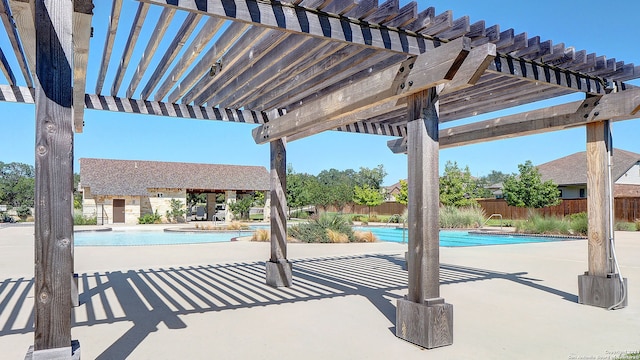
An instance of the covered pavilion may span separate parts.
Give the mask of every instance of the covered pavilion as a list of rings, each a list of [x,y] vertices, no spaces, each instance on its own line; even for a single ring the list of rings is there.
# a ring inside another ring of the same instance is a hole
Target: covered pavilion
[[[438,222],[438,148],[584,126],[587,134],[588,202],[589,216],[588,269],[578,277],[579,303],[608,308],[625,306],[625,282],[619,275],[615,259],[611,206],[611,122],[636,118],[640,105],[640,89],[624,82],[640,77],[640,68],[617,60],[494,25],[454,17],[449,10],[438,14],[434,8],[419,9],[415,1],[399,8],[397,0],[300,0],[284,1],[226,0],[141,0],[131,24],[119,23],[124,1],[113,0],[111,14],[93,14],[92,0],[2,0],[0,14],[12,48],[0,50],[0,67],[7,83],[0,86],[0,100],[36,104],[35,324],[33,358],[71,358],[79,345],[71,340],[71,310],[73,303],[73,228],[71,191],[73,182],[73,132],[82,132],[84,109],[91,109],[255,124],[252,134],[257,144],[271,144],[271,247],[266,269],[267,284],[277,287],[292,285],[291,264],[287,258],[286,229],[286,142],[330,130],[396,136],[388,145],[393,152],[408,154],[409,210],[408,295],[397,302],[396,325],[398,337],[428,348],[450,345],[453,338],[453,306],[440,297]],[[438,124],[572,93],[584,93],[584,100],[439,130]],[[90,50],[103,53],[97,84],[86,84],[90,37],[105,39],[103,47]],[[148,40],[138,37],[151,9],[162,11]],[[127,41],[122,55],[112,53],[116,33],[126,34]],[[104,88],[108,66],[119,64],[110,90]],[[142,82],[154,57],[161,59],[147,82]],[[94,22],[109,22],[105,33],[92,33]],[[123,84],[128,65],[137,66],[134,75]],[[5,56],[14,55],[20,68],[12,69]],[[146,47],[141,57],[133,58],[135,46]]]

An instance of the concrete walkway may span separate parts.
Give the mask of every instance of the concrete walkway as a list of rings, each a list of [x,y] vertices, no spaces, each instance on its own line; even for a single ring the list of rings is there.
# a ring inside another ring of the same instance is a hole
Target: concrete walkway
[[[587,245],[585,240],[548,243],[441,249],[441,292],[446,301],[454,305],[454,345],[426,351],[395,337],[395,301],[406,293],[406,273],[401,267],[406,246],[390,243],[358,244],[289,244],[289,256],[294,262],[294,288],[275,290],[264,285],[264,264],[269,252],[269,244],[248,242],[138,247],[79,247],[75,249],[76,272],[80,274],[81,306],[75,309],[73,338],[80,340],[82,359],[482,359],[613,359],[627,352],[640,352],[640,233],[617,232],[616,236],[622,272],[629,282],[629,307],[614,312],[577,304],[577,275],[586,271]],[[0,354],[2,359],[22,359],[33,342],[33,227],[8,227],[0,229]]]

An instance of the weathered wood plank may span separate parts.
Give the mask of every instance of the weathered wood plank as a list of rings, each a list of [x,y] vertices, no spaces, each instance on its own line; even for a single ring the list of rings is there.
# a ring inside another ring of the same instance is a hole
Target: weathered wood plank
[[[73,220],[72,216],[73,162],[73,117],[72,113],[73,93],[73,70],[69,60],[73,58],[72,19],[73,3],[54,0],[35,1],[35,13],[36,89],[35,93],[36,109],[35,209],[36,213],[35,227],[34,344],[35,351],[71,347],[71,279],[73,268]]]
[[[376,11],[370,15],[364,18],[364,20],[370,23],[378,24],[383,23],[395,17],[399,10],[399,0],[387,0],[379,5]]]
[[[573,89],[595,95],[604,94],[605,90],[601,82],[602,80],[594,77],[590,77],[576,73],[570,73],[564,72],[557,68],[546,65],[507,56],[498,55],[489,67],[487,71],[515,75],[531,81],[535,81],[560,87]]]
[[[193,13],[189,13],[183,23],[178,32],[165,52],[159,63],[141,93],[140,98],[144,100],[147,100],[156,86],[164,75],[173,61],[177,56],[184,45],[198,24],[202,15]],[[222,22],[214,18],[210,18],[215,21]],[[216,29],[213,34],[217,31]]]
[[[616,273],[609,260],[611,232],[611,175],[609,167],[612,148],[609,120],[599,122],[589,123],[586,128],[587,142],[587,190],[588,236],[588,275],[592,276],[605,277],[610,273]]]
[[[208,43],[218,32],[224,23],[222,19],[210,17],[205,23],[200,31],[184,52],[182,56],[178,61],[164,81],[158,88],[154,97],[154,101],[161,101],[167,94],[193,62],[200,54]],[[246,29],[246,24],[238,24],[242,29]],[[202,57],[209,59],[213,55],[207,54]],[[203,62],[198,64],[202,67],[205,66]],[[219,45],[217,42],[212,49]],[[209,50],[217,52],[218,50]],[[236,36],[240,36],[239,32]]]
[[[438,162],[439,155],[438,132],[438,96],[436,87],[410,95],[408,102],[407,128],[408,160],[408,195],[411,200],[408,205],[408,223],[409,240],[407,257],[408,277],[408,289],[407,300],[415,303],[424,304],[426,300],[440,297],[439,284],[439,227],[438,223],[439,199],[439,185]]]
[[[402,28],[406,25],[411,23],[415,21],[417,16],[417,4],[415,1],[411,1],[411,2],[399,9],[397,15],[383,24],[390,27]]]
[[[597,97],[590,97],[584,100],[545,108],[454,127],[442,130],[439,134],[441,148],[446,148],[494,140],[541,133],[555,131],[600,121],[606,119],[613,121],[622,121],[636,118],[640,112],[640,89],[633,89]],[[402,144],[396,140],[392,140],[387,144],[394,152],[405,152],[406,148],[401,148]]]
[[[369,51],[371,49],[366,50],[355,56],[342,62],[332,69],[339,75],[331,76],[331,73],[322,73],[311,79],[307,79],[291,90],[291,93],[282,98],[271,103],[269,107],[282,107],[290,111],[306,105],[309,102],[327,95],[343,88],[354,82],[359,81],[373,73],[381,71],[389,67],[406,60],[406,56],[395,54],[389,57],[389,54]]]
[[[109,64],[111,57],[114,42],[119,22],[120,14],[122,6],[122,0],[113,0],[113,3],[111,11],[110,22],[105,41],[101,63],[95,90],[95,94],[101,94]]]
[[[73,118],[74,128],[77,133],[81,133],[84,125],[84,97],[86,90],[86,80],[89,50],[89,44],[91,36],[91,23],[93,15],[93,4],[91,0],[74,0],[73,29],[73,44],[74,48],[73,59]]]
[[[270,222],[271,226],[270,257],[270,261],[275,262],[287,258],[287,211],[286,188],[286,175],[287,171],[286,154],[286,139],[280,139],[270,143],[270,164],[271,168],[270,173],[270,195],[271,217]]]
[[[348,59],[357,55],[363,57],[367,58],[372,55],[375,51],[371,49],[364,49],[345,46],[344,44],[332,42],[323,47],[316,53],[311,56],[306,57],[303,61],[295,70],[290,73],[282,74],[280,78],[273,81],[272,85],[266,87],[255,93],[256,95],[245,104],[247,108],[254,109],[262,111],[270,109],[277,105],[281,98],[292,95],[292,89],[303,84],[307,86],[311,83],[310,79],[317,79],[318,74],[329,75],[333,68],[341,64]],[[302,79],[305,81],[290,81],[293,79]]]
[[[155,28],[140,59],[139,63],[132,78],[126,93],[126,97],[131,98],[136,90],[138,85],[158,47],[175,14],[176,10],[169,8],[164,8],[158,20]]]
[[[468,16],[463,16],[453,21],[452,27],[444,31],[437,33],[438,38],[452,40],[464,36],[470,32],[470,21]]]
[[[430,7],[425,10],[417,14],[416,19],[411,23],[405,26],[405,29],[416,32],[419,32],[424,29],[431,25],[434,19],[435,13],[435,7]]]
[[[33,83],[31,75],[29,71],[29,65],[28,63],[18,35],[17,28],[11,15],[11,12],[9,4],[6,0],[2,0],[0,3],[0,15],[8,38],[10,42],[27,86],[29,87],[33,87]],[[10,85],[17,85],[15,79],[3,53],[2,54],[2,62],[4,75],[10,83]]]
[[[298,71],[303,71],[304,63],[310,59],[318,59],[320,54],[321,49],[331,47],[328,40],[323,40],[312,38],[304,41],[294,50],[289,52],[279,61],[274,65],[266,69],[255,77],[244,87],[244,91],[233,91],[220,106],[234,108],[240,107],[244,104],[250,102],[256,96],[267,93],[267,89],[284,81],[295,76]]]
[[[36,51],[35,26],[34,20],[35,6],[34,2],[19,0],[9,0],[12,17],[15,23],[28,65],[33,77],[35,77],[36,60],[35,55]]]
[[[2,72],[5,76],[10,85],[16,85],[16,80],[12,70],[1,48],[0,50],[0,68]]]
[[[85,105],[87,109],[141,114],[163,116],[194,119],[211,120],[238,122],[253,124],[262,124],[267,122],[268,116],[262,113],[248,110],[224,109],[217,108],[186,105],[152,101],[147,101],[113,97],[109,96],[86,95],[85,100]],[[0,85],[0,96],[6,88]]]
[[[335,14],[342,15],[348,12],[357,6],[358,2],[354,0],[334,0],[329,2],[326,6],[321,9],[325,12]]]
[[[190,0],[140,0],[145,2],[165,6],[170,6],[189,11],[199,12],[226,18],[290,32],[302,33],[315,37],[328,38],[332,40],[403,53],[419,54],[434,47],[430,41],[421,37],[412,36],[396,29],[372,27],[350,19],[346,17],[337,18],[320,13],[312,12],[300,7],[292,7],[287,4],[272,2],[268,3],[250,0],[210,0],[206,2],[194,2]]]
[[[344,16],[352,18],[363,19],[368,16],[376,10],[378,6],[378,0],[361,0],[357,2],[356,6],[352,9],[343,14]]]
[[[223,86],[217,85],[215,82],[211,85],[216,87],[215,93],[211,96],[207,102],[208,106],[214,106],[229,107],[228,97],[236,98],[244,95],[245,91],[238,91],[238,89],[253,89],[273,77],[284,67],[288,67],[299,59],[302,53],[299,49],[305,51],[309,49],[303,44],[311,44],[315,39],[301,39],[299,35],[291,34],[284,39],[269,52],[250,65],[236,66],[237,70],[231,68],[234,78]],[[257,82],[252,82],[257,78],[267,79]]]
[[[169,102],[175,103],[201,79],[202,75],[206,73],[232,46],[236,40],[245,34],[245,29],[249,37],[260,34],[262,30],[255,28],[249,28],[249,25],[242,23],[232,23],[218,39],[214,45],[203,55],[198,62],[182,80],[170,94],[168,98]],[[161,99],[158,94],[156,100]]]
[[[292,265],[287,259],[287,211],[286,188],[286,139],[280,139],[270,143],[270,165],[271,169],[270,174],[270,191],[271,211],[270,226],[271,230],[270,239],[270,260],[266,262],[266,283],[271,286],[276,287],[288,287],[292,286]]]
[[[124,77],[140,32],[149,9],[149,4],[142,2],[140,2],[132,24],[132,26],[121,58],[115,76],[111,89],[111,96],[117,96],[121,84]]]
[[[268,54],[279,44],[289,37],[291,34],[275,30],[266,30],[252,45],[248,46],[240,53],[235,57],[229,54],[234,52],[232,48],[227,55],[226,53],[221,59],[222,68],[213,76],[208,76],[204,83],[199,83],[189,92],[184,97],[182,101],[185,103],[190,103],[192,99],[196,105],[201,105],[207,103],[215,94],[218,89],[225,86],[234,79],[237,75],[251,67],[258,61]],[[192,91],[196,89],[203,89],[195,97]]]
[[[433,17],[429,25],[425,26],[423,29],[419,31],[420,34],[424,34],[429,36],[433,36],[437,34],[450,29],[453,25],[453,15],[452,11],[448,10],[438,15]]]
[[[270,141],[302,131],[311,126],[319,126],[320,121],[324,123],[323,130],[328,130],[338,126],[331,120],[362,110],[372,107],[380,103],[398,99],[445,82],[452,79],[469,52],[469,39],[460,38],[416,58],[383,71],[373,74],[369,77],[299,108],[254,130],[254,138],[258,144]]]

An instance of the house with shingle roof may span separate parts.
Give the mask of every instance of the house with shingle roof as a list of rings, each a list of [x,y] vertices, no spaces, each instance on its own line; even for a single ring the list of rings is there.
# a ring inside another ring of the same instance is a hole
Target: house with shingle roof
[[[557,184],[563,199],[570,199],[587,198],[587,192],[586,188],[587,180],[587,158],[586,151],[572,154],[537,166],[539,172],[543,181],[551,180]],[[640,197],[640,154],[620,149],[613,149],[611,172],[614,183],[614,197]]]
[[[81,158],[80,163],[80,189],[83,194],[83,215],[92,217],[96,216],[99,223],[109,224],[116,223],[136,224],[140,215],[156,213],[163,215],[170,209],[171,200],[176,199],[186,204],[188,193],[207,193],[207,213],[210,220],[216,208],[216,195],[224,193],[226,203],[233,201],[237,198],[258,192],[264,192],[267,199],[270,186],[269,173],[265,167],[232,165],[184,163],[151,161]],[[230,219],[230,214],[226,214],[225,219]]]

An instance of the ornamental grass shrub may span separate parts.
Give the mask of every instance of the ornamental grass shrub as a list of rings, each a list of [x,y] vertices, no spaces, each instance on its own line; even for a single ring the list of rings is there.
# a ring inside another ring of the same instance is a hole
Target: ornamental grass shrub
[[[485,220],[484,210],[482,208],[473,206],[469,207],[463,207],[445,206],[439,208],[439,222],[440,228],[476,228],[481,227]]]
[[[314,218],[306,222],[291,226],[289,229],[290,236],[303,242],[312,243],[327,243],[340,241],[344,240],[343,234],[347,238],[348,242],[353,242],[355,239],[350,222],[343,216],[335,214],[322,214],[320,217]],[[331,236],[329,231],[326,230],[331,230]]]
[[[571,214],[569,217],[570,228],[574,234],[586,236],[588,231],[588,218],[586,212],[579,212],[581,213]]]
[[[614,226],[614,229],[617,231],[636,231],[636,224],[631,222],[616,222]]]
[[[270,230],[268,229],[258,229],[253,233],[251,241],[265,242],[270,241]]]
[[[516,221],[515,231],[521,233],[555,235],[566,235],[571,234],[570,222],[557,217],[544,217],[538,214],[530,214],[527,220]]]

